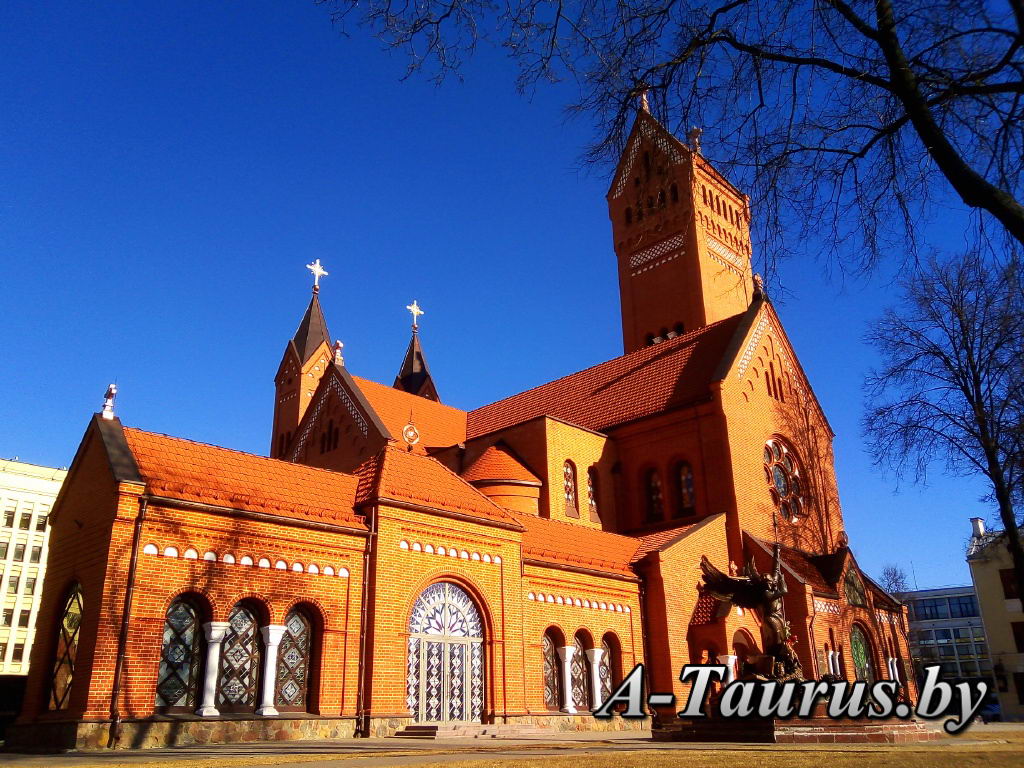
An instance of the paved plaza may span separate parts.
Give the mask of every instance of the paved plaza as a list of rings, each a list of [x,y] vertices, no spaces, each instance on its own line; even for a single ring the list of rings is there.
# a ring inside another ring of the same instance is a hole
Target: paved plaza
[[[624,734],[582,733],[564,737],[504,740],[455,739],[415,741],[395,738],[350,740],[331,742],[280,742],[209,746],[151,750],[85,751],[56,755],[2,754],[0,765],[21,768],[113,768],[142,765],[200,768],[280,766],[367,768],[390,766],[528,766],[532,768],[604,768],[638,766],[657,768],[744,767],[816,768],[826,761],[830,768],[889,766],[897,763],[904,768],[927,768],[931,766],[988,766],[998,768],[1024,765],[1024,724],[978,724],[962,736],[925,744],[901,745],[816,745],[712,744],[661,743],[651,741],[647,732]]]

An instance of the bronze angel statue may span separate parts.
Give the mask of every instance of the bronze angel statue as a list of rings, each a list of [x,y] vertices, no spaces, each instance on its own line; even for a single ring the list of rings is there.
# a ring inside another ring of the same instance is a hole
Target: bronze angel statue
[[[758,611],[762,617],[764,641],[766,655],[772,659],[770,673],[757,676],[777,680],[802,679],[800,663],[790,644],[791,634],[789,623],[784,617],[783,598],[788,589],[782,573],[780,547],[777,543],[774,548],[772,573],[767,575],[759,573],[752,559],[748,560],[742,576],[731,576],[720,571],[703,555],[700,562],[706,593],[722,601],[747,609]]]

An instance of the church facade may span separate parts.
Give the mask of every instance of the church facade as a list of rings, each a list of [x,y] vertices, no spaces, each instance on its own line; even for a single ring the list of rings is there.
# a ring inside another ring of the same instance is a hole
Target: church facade
[[[597,720],[589,713],[636,664],[644,663],[649,691],[687,694],[678,672],[687,662],[720,661],[735,675],[758,674],[763,645],[760,615],[715,599],[701,586],[702,557],[724,572],[740,573],[750,562],[765,573],[779,544],[793,647],[806,678],[898,679],[907,697],[914,695],[903,608],[860,571],[845,532],[834,471],[832,433],[772,305],[751,272],[750,202],[700,154],[641,111],[607,195],[621,292],[624,355],[470,412],[442,404],[416,326],[399,373],[390,387],[352,374],[328,332],[317,288],[276,373],[270,456],[253,455],[124,426],[108,406],[91,420],[51,516],[51,545],[25,706],[11,743],[122,747],[238,740],[388,735],[412,725],[457,723],[571,729],[638,727],[627,720]]]

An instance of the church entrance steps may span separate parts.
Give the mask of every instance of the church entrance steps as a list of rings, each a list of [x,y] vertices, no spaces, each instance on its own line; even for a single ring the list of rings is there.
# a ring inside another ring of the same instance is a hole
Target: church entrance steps
[[[558,732],[554,729],[535,725],[498,724],[494,725],[487,725],[472,723],[447,723],[443,724],[421,724],[409,725],[396,733],[396,737],[416,739],[507,739],[549,737],[557,737]]]

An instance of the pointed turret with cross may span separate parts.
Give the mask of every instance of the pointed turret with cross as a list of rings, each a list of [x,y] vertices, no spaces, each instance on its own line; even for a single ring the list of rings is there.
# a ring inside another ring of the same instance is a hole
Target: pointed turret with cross
[[[318,384],[329,363],[334,357],[331,339],[319,300],[319,280],[329,274],[317,258],[306,267],[313,275],[312,297],[294,335],[287,345],[275,379],[276,394],[270,456],[275,457],[283,456]]]
[[[411,304],[406,306],[412,317],[412,336],[399,372],[395,380],[393,387],[424,398],[440,402],[439,396],[424,355],[419,336],[419,318],[425,314],[415,299]]]

